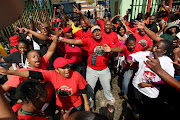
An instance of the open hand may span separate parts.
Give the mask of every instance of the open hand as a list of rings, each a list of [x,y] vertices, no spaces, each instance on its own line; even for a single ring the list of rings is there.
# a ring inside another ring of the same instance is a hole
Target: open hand
[[[81,14],[80,10],[73,4],[74,8],[73,11],[74,9],[74,13],[79,14]]]
[[[156,73],[161,71],[162,70],[158,57],[156,50],[153,51],[154,58],[153,58],[149,56],[146,57],[150,60],[144,61],[144,62],[147,66],[148,67],[153,71]]]
[[[136,20],[135,21],[135,26],[137,26],[137,28],[141,28],[144,29],[145,25],[145,23],[141,21],[142,22],[140,22]]]
[[[70,109],[65,111],[63,110],[61,110],[61,113],[60,120],[68,120],[69,116],[69,114],[73,108],[72,106]]]
[[[101,51],[102,50],[105,52],[111,52],[111,48],[106,44],[103,44],[105,45],[101,47]]]

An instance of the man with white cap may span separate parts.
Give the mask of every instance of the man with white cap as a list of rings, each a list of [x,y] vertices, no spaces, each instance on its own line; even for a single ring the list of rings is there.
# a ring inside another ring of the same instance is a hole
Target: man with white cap
[[[109,59],[110,53],[104,53],[100,48],[106,44],[111,46],[109,47],[114,47],[111,42],[106,37],[102,37],[102,32],[100,27],[99,26],[95,26],[91,28],[92,36],[92,37],[79,40],[67,39],[62,39],[61,37],[61,42],[64,42],[69,44],[78,45],[82,45],[87,47],[88,55],[87,67],[86,80],[88,84],[87,90],[87,94],[89,99],[89,101],[91,101],[94,95],[94,90],[96,83],[99,77],[99,79],[101,84],[104,90],[104,94],[107,100],[110,100],[113,104],[115,101],[115,100],[111,92],[110,82],[111,80],[111,75],[108,66]]]

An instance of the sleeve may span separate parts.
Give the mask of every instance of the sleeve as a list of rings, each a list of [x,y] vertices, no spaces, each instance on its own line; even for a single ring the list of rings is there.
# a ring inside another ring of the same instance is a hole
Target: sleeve
[[[132,57],[132,61],[134,62],[138,62],[143,59],[147,56],[149,56],[150,51],[149,53],[149,51],[145,52],[143,51],[141,51],[128,55]]]
[[[56,78],[55,76],[57,75],[54,73],[57,73],[53,70],[48,70],[50,71],[46,70],[43,70],[45,71],[41,71],[43,77],[45,81],[50,81],[53,85],[53,80],[57,79]]]
[[[83,41],[83,46],[88,46],[89,44],[89,42],[87,42],[91,39],[87,38],[84,38],[86,39],[81,39],[82,43]]]
[[[41,61],[41,65],[45,66],[47,68],[49,65],[49,61],[46,54],[42,57]]]
[[[116,47],[120,46],[120,42],[119,42],[117,34],[115,34],[114,37],[114,47]]]
[[[174,61],[171,60],[166,60],[166,61],[165,65],[166,63],[166,68],[164,70],[173,77],[174,77],[175,71],[174,67],[172,62]],[[170,58],[169,57],[169,59],[170,59]]]
[[[153,41],[150,37],[149,39],[149,43],[148,47],[154,46],[153,45]]]
[[[15,75],[11,76],[10,80],[9,78],[8,81],[7,80],[4,84],[11,87],[15,87],[15,88],[21,83],[20,80],[21,77],[19,76],[13,76]]]
[[[6,63],[16,63],[15,59],[13,58],[17,58],[17,56],[16,52],[13,53],[3,58]]]
[[[87,84],[87,83],[81,74],[77,72],[79,80],[78,78],[78,88],[81,90],[85,89]]]
[[[97,21],[98,25],[99,24],[101,29],[103,29],[104,25],[104,21],[99,19]]]

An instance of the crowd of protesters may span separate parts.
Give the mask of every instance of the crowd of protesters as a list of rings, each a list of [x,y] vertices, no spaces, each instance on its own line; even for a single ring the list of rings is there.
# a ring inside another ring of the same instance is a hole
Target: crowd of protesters
[[[168,11],[169,7],[165,5],[165,1],[162,0],[158,7],[157,14],[152,15],[148,12],[144,15],[141,13],[138,14],[136,19],[129,20],[129,13],[123,17],[119,15],[111,16],[110,12],[106,11],[103,17],[97,17],[97,11],[94,9],[94,17],[88,11],[89,15],[84,14],[74,5],[74,12],[78,17],[74,18],[67,15],[62,4],[61,6],[62,12],[57,8],[58,18],[53,19],[55,27],[53,29],[51,24],[39,22],[35,23],[32,17],[29,17],[30,24],[26,27],[21,18],[19,20],[23,27],[14,26],[14,30],[17,35],[9,37],[10,44],[13,48],[8,56],[0,58],[0,63],[12,63],[12,66],[9,70],[7,66],[0,67],[0,73],[4,75],[12,75],[0,88],[0,93],[1,97],[5,96],[19,120],[36,120],[55,119],[55,111],[58,109],[61,113],[61,120],[108,120],[107,117],[91,111],[94,103],[94,90],[98,80],[103,88],[105,97],[113,106],[116,101],[111,91],[113,89],[111,85],[112,76],[117,75],[123,78],[119,79],[122,84],[121,89],[120,98],[128,97],[128,94],[133,95],[128,99],[133,101],[131,105],[132,111],[137,118],[141,120],[160,119],[173,119],[177,117],[179,113],[180,103],[179,104],[180,96],[180,32],[179,28],[180,22],[180,11],[174,11],[168,18]],[[15,102],[11,102],[7,93],[16,87],[15,98]],[[134,89],[129,89],[131,84]],[[20,100],[23,102],[17,102],[16,100]],[[8,105],[6,109],[11,109]]]

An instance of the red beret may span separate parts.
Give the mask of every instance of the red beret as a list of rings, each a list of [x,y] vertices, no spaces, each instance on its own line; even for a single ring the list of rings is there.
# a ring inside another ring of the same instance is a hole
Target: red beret
[[[56,58],[53,64],[54,68],[56,69],[57,68],[61,68],[70,63],[72,63],[70,60],[62,57],[58,57],[57,60]]]
[[[9,38],[10,42],[11,47],[12,46],[17,45],[19,40],[20,40],[19,36],[12,36]]]

